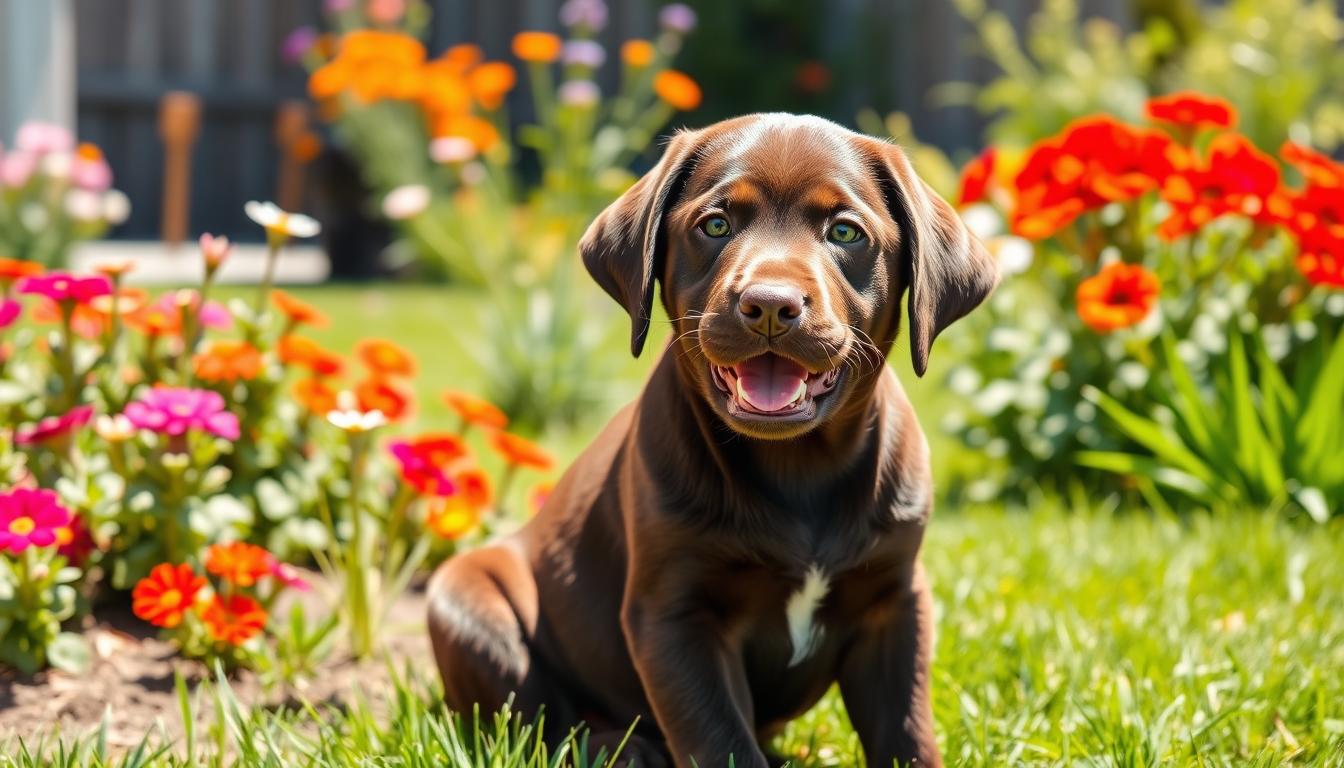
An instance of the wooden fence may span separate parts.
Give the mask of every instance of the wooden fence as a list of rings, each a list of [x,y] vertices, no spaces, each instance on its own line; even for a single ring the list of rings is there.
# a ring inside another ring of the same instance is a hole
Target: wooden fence
[[[105,147],[119,184],[136,204],[131,220],[117,234],[125,238],[156,238],[161,230],[164,151],[157,128],[160,98],[170,90],[189,90],[201,96],[204,126],[195,149],[189,201],[191,231],[210,230],[245,236],[254,231],[241,216],[243,200],[274,197],[279,157],[274,138],[277,108],[286,100],[304,98],[304,73],[280,58],[280,44],[292,28],[320,22],[322,0],[74,0],[77,52],[77,118],[80,135]],[[856,109],[868,105],[910,112],[921,137],[949,148],[975,144],[982,121],[971,109],[935,109],[925,97],[932,85],[950,80],[983,80],[993,74],[988,64],[968,54],[969,29],[949,0],[812,0],[818,6],[816,33],[823,58],[851,56],[860,31],[870,41],[864,50],[874,74],[838,84],[830,116],[851,124]],[[510,36],[521,28],[555,28],[559,0],[433,0],[431,51],[465,40],[480,43],[492,57],[507,57]],[[654,32],[659,0],[611,0],[611,19],[604,36],[611,50],[622,39]],[[1081,3],[1086,13],[1125,19],[1126,0],[1092,0]],[[1002,0],[994,4],[1020,22],[1039,6],[1041,0]]]

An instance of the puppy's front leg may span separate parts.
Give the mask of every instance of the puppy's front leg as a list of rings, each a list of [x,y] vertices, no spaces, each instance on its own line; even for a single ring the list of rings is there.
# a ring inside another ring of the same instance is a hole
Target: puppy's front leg
[[[930,669],[933,641],[933,604],[922,566],[917,564],[909,587],[895,598],[888,618],[879,625],[864,629],[843,662],[839,681],[842,696],[852,723],[860,739],[869,768],[890,768],[894,766],[941,766],[942,762],[935,739],[930,694]]]
[[[636,597],[627,599],[622,619],[635,667],[677,767],[718,768],[729,765],[730,755],[738,768],[767,768],[767,762],[754,737],[749,721],[751,704],[739,655],[727,647],[718,630],[696,609],[678,609],[684,602]]]

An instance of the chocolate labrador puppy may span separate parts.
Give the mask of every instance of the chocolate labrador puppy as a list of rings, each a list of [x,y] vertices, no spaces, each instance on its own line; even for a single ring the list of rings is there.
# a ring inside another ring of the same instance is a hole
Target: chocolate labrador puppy
[[[768,766],[762,744],[837,683],[870,766],[940,765],[930,706],[931,597],[918,555],[932,499],[927,443],[909,402],[886,360],[900,325],[899,298],[908,292],[910,346],[916,373],[923,375],[935,336],[983,300],[997,281],[996,265],[950,207],[916,177],[900,148],[814,117],[764,113],[676,134],[660,163],[594,221],[579,245],[587,269],[633,320],[632,352],[638,356],[649,332],[656,281],[674,333],[638,401],[622,410],[565,474],[536,518],[511,537],[452,559],[436,572],[430,588],[429,627],[449,706],[460,711],[500,708],[510,696],[524,714],[544,710],[547,737],[559,738],[584,721],[598,744],[616,744],[637,718],[636,736],[622,754],[639,765]]]

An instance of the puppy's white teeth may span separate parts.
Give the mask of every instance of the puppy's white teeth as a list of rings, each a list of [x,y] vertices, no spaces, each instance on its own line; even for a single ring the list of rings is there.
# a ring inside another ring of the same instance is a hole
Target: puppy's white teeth
[[[802,403],[806,398],[808,394],[808,389],[806,380],[800,380],[796,393],[789,406],[796,406]]]
[[[740,378],[736,380],[736,395],[739,401],[747,403],[750,403],[750,400],[746,393]]]

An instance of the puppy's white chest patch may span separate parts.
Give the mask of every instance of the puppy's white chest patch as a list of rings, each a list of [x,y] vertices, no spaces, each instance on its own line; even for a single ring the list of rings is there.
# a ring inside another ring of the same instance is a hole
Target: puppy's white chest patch
[[[812,654],[821,640],[822,628],[815,620],[816,611],[827,594],[829,586],[829,578],[815,563],[807,572],[803,586],[791,595],[786,605],[786,616],[793,651],[788,666],[797,665]]]

